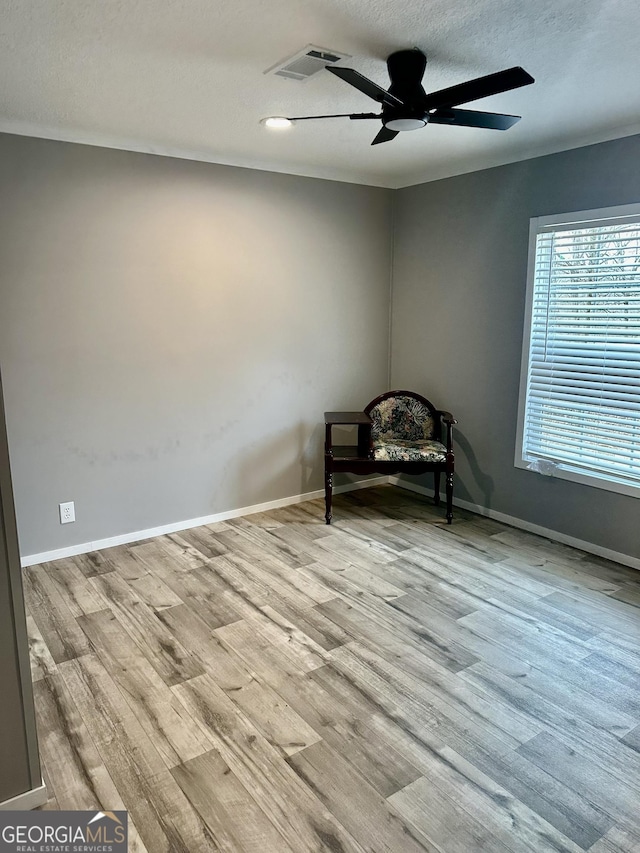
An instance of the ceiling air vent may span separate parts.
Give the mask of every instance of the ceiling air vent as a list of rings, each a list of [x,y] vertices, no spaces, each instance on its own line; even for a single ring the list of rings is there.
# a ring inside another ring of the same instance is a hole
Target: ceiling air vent
[[[311,45],[307,45],[304,49],[285,60],[267,69],[264,73],[299,81],[305,81],[326,67],[350,58],[350,55]]]

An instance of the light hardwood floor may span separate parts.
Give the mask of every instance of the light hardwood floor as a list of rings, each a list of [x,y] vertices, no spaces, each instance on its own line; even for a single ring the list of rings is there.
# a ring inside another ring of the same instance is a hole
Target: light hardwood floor
[[[640,573],[459,510],[451,528],[428,502],[388,486],[336,498],[334,525],[325,527],[320,500],[26,569],[25,580],[41,750],[53,808],[129,809],[133,851],[195,853],[218,850],[263,853],[400,851],[614,853],[640,851]]]

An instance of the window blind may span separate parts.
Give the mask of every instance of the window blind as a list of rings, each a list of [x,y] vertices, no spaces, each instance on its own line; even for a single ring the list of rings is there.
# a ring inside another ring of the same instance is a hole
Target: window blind
[[[523,458],[531,462],[541,460],[585,474],[640,487],[640,215],[540,227],[536,235],[529,353],[522,447]]]

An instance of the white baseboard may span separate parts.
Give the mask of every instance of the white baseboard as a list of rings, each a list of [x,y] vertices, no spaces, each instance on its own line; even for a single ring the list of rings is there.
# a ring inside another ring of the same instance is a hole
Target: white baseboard
[[[120,545],[139,541],[200,526],[295,504],[324,497],[324,490],[316,490],[263,503],[157,527],[133,532],[113,537],[22,557],[21,563],[23,567],[51,561]],[[640,558],[635,557],[600,546],[489,508],[454,497],[454,505],[475,513],[578,549],[636,569],[640,569]],[[402,480],[396,476],[381,476],[345,484],[334,488],[334,495],[389,483],[424,496],[433,497],[433,490],[412,482]]]
[[[3,802],[0,802],[0,811],[22,810],[20,811],[32,810],[45,804],[48,799],[48,793],[44,782],[41,782],[40,786]]]
[[[460,499],[454,498],[454,505],[475,513],[558,542],[621,564],[636,569],[640,569],[640,558],[635,557],[600,546],[527,521],[519,518]],[[389,482],[404,489],[426,496],[433,497],[433,490],[408,481],[401,480],[396,476],[390,476]]]
[[[287,497],[260,504],[244,507],[148,529],[136,531],[91,542],[87,542],[49,551],[25,556],[21,558],[21,566],[25,567],[120,545],[139,541],[229,519],[300,503],[325,496],[323,489]],[[390,478],[383,476],[352,482],[333,488],[334,495],[388,483]]]

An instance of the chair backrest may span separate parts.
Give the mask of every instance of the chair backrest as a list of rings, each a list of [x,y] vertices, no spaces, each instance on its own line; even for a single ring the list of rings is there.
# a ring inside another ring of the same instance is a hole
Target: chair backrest
[[[432,404],[425,398],[412,391],[397,390],[388,392],[376,398],[368,404],[364,411],[372,418],[372,438],[374,442],[381,441],[404,440],[413,441],[425,439],[440,439],[440,421]]]

